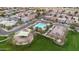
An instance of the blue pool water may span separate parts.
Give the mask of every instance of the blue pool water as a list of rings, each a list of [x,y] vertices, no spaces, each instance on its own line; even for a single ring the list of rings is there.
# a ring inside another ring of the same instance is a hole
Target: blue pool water
[[[39,23],[34,26],[35,27],[42,28],[46,27],[46,24],[42,23]]]

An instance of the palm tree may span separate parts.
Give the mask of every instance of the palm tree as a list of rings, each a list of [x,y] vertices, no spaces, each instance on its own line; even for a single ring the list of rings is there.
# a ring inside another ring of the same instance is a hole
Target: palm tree
[[[72,24],[70,27],[74,32],[76,32],[75,25]]]
[[[9,31],[12,27],[11,26],[7,26],[7,28]]]
[[[15,34],[14,32],[13,32],[9,34],[9,37],[12,39]]]
[[[19,24],[23,24],[23,22],[20,18],[18,21]]]
[[[15,43],[14,41],[14,37],[13,39],[15,33],[13,32],[8,35],[9,38],[8,43],[12,44],[12,42]]]
[[[78,14],[78,11],[76,11],[75,10],[74,15]]]
[[[40,8],[36,10],[36,12],[38,16],[43,15],[45,15],[46,11],[45,9],[40,9]]]

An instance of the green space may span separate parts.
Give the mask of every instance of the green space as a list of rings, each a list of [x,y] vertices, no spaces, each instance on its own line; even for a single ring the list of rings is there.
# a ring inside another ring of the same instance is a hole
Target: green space
[[[8,37],[4,36],[0,36],[0,41],[6,39]]]
[[[70,31],[69,32],[66,38],[67,40],[64,46],[59,46],[57,45],[50,39],[38,34],[39,35],[35,36],[34,40],[31,45],[20,46],[16,46],[11,44],[10,41],[5,42],[1,43],[0,44],[0,50],[4,50],[7,51],[5,50],[14,51],[78,51],[79,49],[79,33],[78,32],[74,32]]]

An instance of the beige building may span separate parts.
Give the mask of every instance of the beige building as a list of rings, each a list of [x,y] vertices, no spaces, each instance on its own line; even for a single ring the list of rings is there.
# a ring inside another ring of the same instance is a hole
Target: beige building
[[[22,45],[31,44],[31,43],[33,39],[33,34],[32,34],[30,29],[24,29],[20,31],[15,34],[13,40],[12,39],[13,43],[13,44],[18,45]]]

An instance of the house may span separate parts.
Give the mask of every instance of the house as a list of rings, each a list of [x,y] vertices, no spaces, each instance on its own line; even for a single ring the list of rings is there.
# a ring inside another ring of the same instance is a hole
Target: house
[[[57,21],[58,18],[56,14],[51,14],[49,15],[45,15],[44,18],[47,19],[48,19],[48,21],[58,22]]]
[[[25,16],[26,17],[21,17],[21,21],[25,22],[24,23],[29,21],[30,20],[29,17]]]
[[[6,18],[0,17],[0,22],[4,20]]]
[[[65,18],[58,18],[58,22],[61,23],[66,23],[67,19]]]
[[[77,17],[72,17],[72,19],[68,19],[67,22],[68,23],[71,25],[74,25],[79,27],[79,18]]]
[[[29,19],[34,19],[37,15],[38,14],[32,13],[28,15]]]
[[[73,23],[79,23],[79,18],[77,17],[73,17]]]
[[[4,11],[0,11],[0,16],[5,14],[5,12]]]
[[[13,41],[13,44],[18,45],[22,45],[31,44],[31,43],[33,39],[33,34],[32,34],[30,29],[24,28],[26,29],[21,30],[16,33],[15,34],[12,41]]]
[[[12,26],[16,25],[17,21],[12,20],[10,21],[8,20],[4,20],[0,22],[0,26],[2,24],[3,25],[12,27]]]

